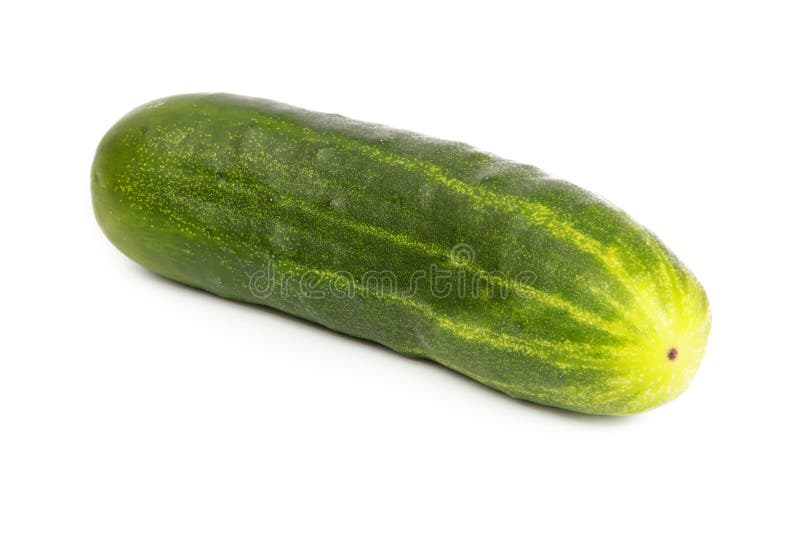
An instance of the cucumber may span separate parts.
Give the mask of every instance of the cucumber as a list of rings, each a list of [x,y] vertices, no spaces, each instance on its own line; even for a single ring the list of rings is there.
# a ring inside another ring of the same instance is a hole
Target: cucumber
[[[96,219],[111,242],[134,261],[165,277],[232,299],[266,305],[347,334],[375,341],[406,355],[431,359],[513,397],[590,414],[624,415],[640,412],[676,397],[690,384],[703,355],[711,323],[707,295],[692,274],[658,239],[623,213],[585,190],[549,177],[537,168],[504,160],[464,145],[263,100],[223,94],[197,94],[162,99],[137,108],[112,127],[99,144],[92,169],[92,195]]]

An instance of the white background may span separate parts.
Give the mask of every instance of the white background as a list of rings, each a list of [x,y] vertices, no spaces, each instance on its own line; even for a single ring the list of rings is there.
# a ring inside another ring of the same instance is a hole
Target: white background
[[[798,15],[790,2],[648,2],[456,3],[226,2],[6,3],[0,14],[2,118],[2,331],[0,367],[0,540],[397,539],[678,539],[731,537],[797,539],[800,354],[797,267],[799,155]],[[708,291],[715,320],[706,358],[692,387],[677,401],[637,417],[594,418],[517,402],[439,367],[261,309],[235,304],[156,278],[117,252],[94,223],[89,192],[89,168],[98,139],[121,115],[143,102],[173,93],[223,91],[264,97],[469,143],[571,180],[609,199],[655,232],[693,269]]]

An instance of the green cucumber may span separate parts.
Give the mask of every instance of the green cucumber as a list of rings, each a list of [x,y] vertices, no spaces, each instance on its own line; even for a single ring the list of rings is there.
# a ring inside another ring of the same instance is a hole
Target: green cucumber
[[[404,354],[430,359],[514,397],[586,413],[620,415],[643,411],[678,396],[690,383],[702,358],[710,328],[708,299],[693,274],[653,235],[620,211],[579,187],[549,177],[535,167],[507,161],[464,145],[263,100],[222,94],[175,96],[147,104],[126,115],[101,140],[92,169],[92,194],[96,218],[110,241],[129,257],[162,276],[229,298],[270,306],[344,333],[375,341]]]

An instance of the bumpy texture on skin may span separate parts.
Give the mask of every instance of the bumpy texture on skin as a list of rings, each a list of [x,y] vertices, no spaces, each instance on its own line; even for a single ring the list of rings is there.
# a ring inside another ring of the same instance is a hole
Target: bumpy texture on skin
[[[654,236],[617,209],[572,184],[549,178],[535,167],[510,162],[467,146],[263,100],[220,94],[176,96],[142,106],[119,121],[99,144],[92,171],[92,192],[96,217],[107,236],[122,252],[158,274],[229,298],[267,305],[348,334],[376,341],[404,354],[429,358],[514,397],[586,413],[621,415],[639,412],[674,398],[688,386],[702,358],[711,322],[706,294],[691,273]]]

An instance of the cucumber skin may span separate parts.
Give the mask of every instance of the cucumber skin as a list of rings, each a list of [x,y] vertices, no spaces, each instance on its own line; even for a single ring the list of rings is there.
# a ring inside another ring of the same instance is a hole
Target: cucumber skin
[[[687,268],[652,235],[619,210],[572,184],[550,178],[535,167],[513,163],[464,145],[291,107],[272,101],[221,94],[181,95],[152,102],[132,111],[109,130],[98,147],[92,169],[92,195],[96,218],[106,235],[123,253],[156,273],[227,298],[270,306],[347,334],[376,341],[406,355],[429,358],[514,397],[585,413],[623,415],[647,410],[679,395],[689,384],[702,358],[711,324],[706,293]],[[430,280],[410,291],[416,275],[451,271],[451,294],[431,291]],[[371,272],[391,271],[399,288],[373,282]],[[488,284],[494,275],[494,291],[468,284]]]

